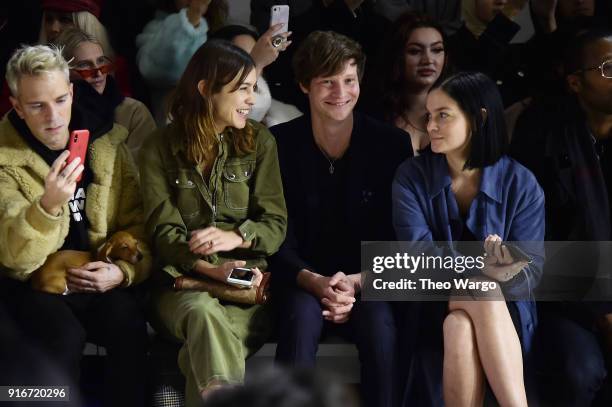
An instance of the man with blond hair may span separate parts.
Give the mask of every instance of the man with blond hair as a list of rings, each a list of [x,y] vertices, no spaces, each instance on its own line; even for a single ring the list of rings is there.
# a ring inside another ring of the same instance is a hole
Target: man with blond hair
[[[147,341],[145,319],[129,287],[147,278],[151,258],[143,241],[142,208],[136,172],[124,141],[128,135],[126,129],[103,120],[73,103],[73,89],[69,79],[68,64],[62,57],[59,49],[40,45],[20,47],[12,56],[7,65],[6,79],[12,95],[10,99],[13,109],[0,123],[0,283],[3,292],[11,292],[10,298],[5,298],[22,328],[74,382],[78,382],[81,355],[86,339],[104,345],[107,350],[106,364],[107,406],[144,406],[146,345]],[[114,233],[121,230],[128,231],[140,240],[140,250],[144,258],[135,265],[122,261],[95,261],[67,270],[65,296],[32,290],[28,281],[34,271],[44,265],[51,254],[64,250],[94,251]],[[89,147],[84,163],[77,159],[67,163],[70,153],[66,150],[71,130],[86,129],[91,133]]]

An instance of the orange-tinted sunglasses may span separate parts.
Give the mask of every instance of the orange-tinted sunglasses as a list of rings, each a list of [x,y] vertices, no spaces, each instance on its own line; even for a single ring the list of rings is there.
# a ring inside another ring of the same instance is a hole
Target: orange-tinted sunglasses
[[[99,70],[101,74],[107,74],[113,71],[114,67],[112,63],[107,63],[109,64],[104,64],[99,66],[95,68],[85,69],[73,69],[73,72],[74,71],[80,75],[83,79],[88,79],[94,77]]]

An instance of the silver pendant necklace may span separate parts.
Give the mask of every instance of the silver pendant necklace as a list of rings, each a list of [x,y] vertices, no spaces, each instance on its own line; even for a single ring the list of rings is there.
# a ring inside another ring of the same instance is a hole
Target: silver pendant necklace
[[[329,164],[329,168],[328,168],[330,176],[331,175],[333,175],[335,170],[335,169],[334,165],[337,159],[331,159],[319,145],[319,149],[328,162]]]

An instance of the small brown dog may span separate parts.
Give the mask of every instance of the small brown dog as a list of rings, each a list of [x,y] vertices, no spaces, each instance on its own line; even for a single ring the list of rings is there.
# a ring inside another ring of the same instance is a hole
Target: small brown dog
[[[96,260],[98,261],[111,262],[119,259],[134,264],[142,260],[143,256],[139,248],[138,241],[128,232],[120,231],[116,233],[99,249],[95,258],[89,252],[72,250],[65,250],[59,251],[48,256],[44,264],[32,274],[30,281],[33,289],[54,294],[67,294],[66,273],[67,269],[72,268],[78,268],[88,263]]]

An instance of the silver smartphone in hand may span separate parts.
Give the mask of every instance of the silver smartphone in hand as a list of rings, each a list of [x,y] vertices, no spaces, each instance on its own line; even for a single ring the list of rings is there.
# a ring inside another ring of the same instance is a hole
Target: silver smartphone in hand
[[[271,26],[281,23],[285,24],[280,30],[276,32],[276,35],[284,33],[288,31],[289,11],[289,5],[275,5],[271,7],[270,27]]]
[[[255,276],[252,270],[248,268],[233,268],[230,274],[227,278],[227,282],[231,284],[239,285],[245,287],[250,287],[253,285],[253,281]]]

